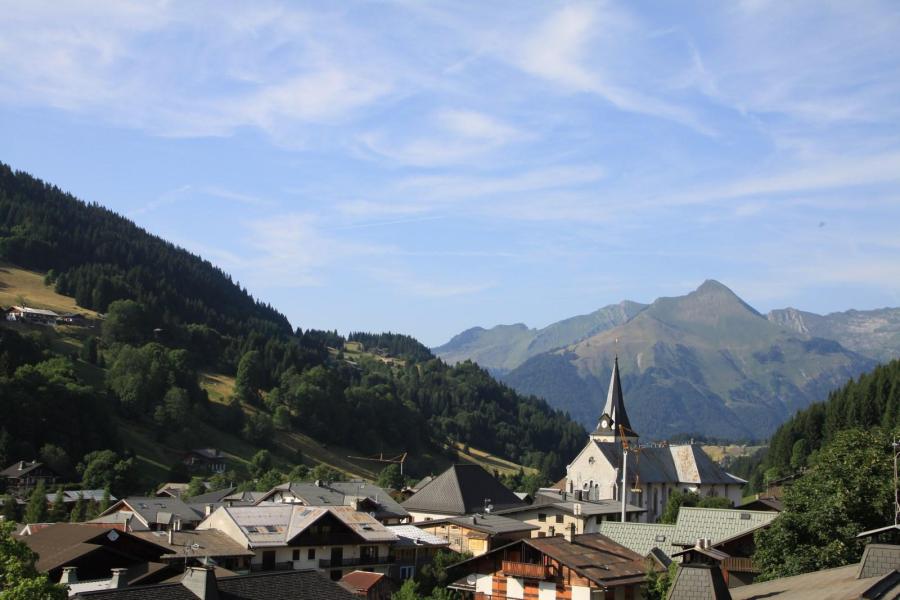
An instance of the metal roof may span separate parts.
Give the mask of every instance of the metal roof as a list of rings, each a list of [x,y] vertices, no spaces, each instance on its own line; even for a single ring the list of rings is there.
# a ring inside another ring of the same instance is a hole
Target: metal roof
[[[684,546],[693,546],[697,539],[708,538],[715,545],[767,525],[780,514],[772,511],[752,511],[736,509],[719,509],[692,507],[680,507],[673,537],[673,544]]]
[[[402,505],[406,510],[446,514],[461,515],[477,513],[485,510],[485,505],[489,503],[497,510],[525,505],[513,492],[501,484],[498,480],[477,464],[454,465],[435,478],[423,488],[408,499]]]
[[[857,577],[859,565],[853,564],[845,566],[788,577],[779,578],[760,583],[737,587],[731,590],[733,600],[749,600],[763,598],[770,600],[811,600],[868,598],[872,600],[897,598],[900,593],[900,583],[897,572],[893,571],[881,577],[873,577],[861,579]]]
[[[395,525],[386,527],[386,529],[398,537],[398,541],[394,547],[432,547],[437,546],[444,547],[449,546],[449,541],[446,539],[426,531],[414,525]]]
[[[355,508],[360,501],[368,501],[371,505],[372,510],[359,509],[374,513],[376,518],[394,517],[403,518],[409,517],[409,513],[398,503],[391,496],[388,492],[378,486],[368,482],[360,481],[338,482],[318,485],[314,482],[291,482],[279,485],[263,495],[257,502],[265,501],[279,491],[288,491],[301,500],[303,504],[310,506],[349,506]]]
[[[602,521],[600,525],[600,533],[618,543],[643,556],[648,555],[653,548],[658,548],[671,558],[674,553],[682,549],[678,546],[673,545],[672,541],[676,526],[668,524],[656,524],[646,523]]]
[[[198,523],[202,518],[201,514],[190,507],[178,498],[170,497],[143,497],[133,496],[122,499],[115,503],[106,511],[99,516],[103,517],[118,512],[131,510],[143,521],[148,524],[170,524],[173,518],[178,518],[184,523]]]
[[[516,532],[538,530],[538,526],[529,524],[522,521],[495,514],[478,514],[467,516],[460,516],[443,519],[436,519],[419,523],[420,528],[427,529],[437,525],[451,524],[493,535]]]

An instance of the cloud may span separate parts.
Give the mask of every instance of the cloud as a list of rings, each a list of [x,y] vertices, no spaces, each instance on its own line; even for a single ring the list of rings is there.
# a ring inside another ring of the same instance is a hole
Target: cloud
[[[410,294],[418,297],[436,299],[476,294],[494,287],[494,283],[486,282],[469,283],[465,282],[438,282],[431,279],[396,269],[374,268],[368,271],[372,278],[391,287],[404,294]]]

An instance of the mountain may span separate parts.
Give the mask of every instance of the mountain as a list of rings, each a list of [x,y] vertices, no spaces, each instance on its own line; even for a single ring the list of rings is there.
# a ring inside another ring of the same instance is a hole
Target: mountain
[[[792,308],[771,311],[767,316],[769,320],[796,332],[838,341],[847,348],[881,362],[886,362],[900,356],[900,308],[886,308],[866,311],[852,310],[821,315]]]
[[[475,327],[458,334],[445,344],[432,350],[435,355],[452,364],[466,360],[472,360],[493,373],[501,375],[511,371],[530,358],[539,354],[575,343],[590,336],[625,323],[647,306],[626,300],[617,304],[604,307],[589,314],[572,317],[540,329],[530,329],[525,324],[499,325],[489,329]]]
[[[827,396],[828,391],[875,365],[875,361],[836,342],[787,327],[760,314],[720,282],[708,281],[685,296],[658,299],[621,324],[597,332],[562,347],[532,356],[502,376],[504,381],[520,392],[541,396],[589,428],[594,424],[604,398],[614,356],[618,353],[628,409],[633,424],[644,439],[656,439],[686,433],[733,439],[743,438],[758,439],[768,435],[793,412]]]
[[[90,451],[111,448],[164,471],[183,450],[201,446],[242,448],[237,467],[241,471],[258,448],[269,448],[280,465],[296,465],[315,456],[303,448],[337,446],[356,456],[408,453],[409,473],[430,473],[439,462],[453,460],[443,448],[470,445],[499,457],[542,470],[544,476],[556,476],[584,441],[585,430],[541,399],[522,396],[473,363],[446,365],[415,339],[401,334],[353,333],[349,341],[335,332],[295,329],[278,310],[257,300],[213,264],[144,230],[112,211],[80,200],[54,186],[0,163],[0,291],[5,301],[34,308],[81,307],[89,317],[84,326],[47,326],[0,319],[0,458],[0,462],[39,456],[44,449],[70,456],[73,464]],[[26,290],[18,282],[27,282],[33,295],[20,301]],[[171,450],[161,461],[159,448]]]

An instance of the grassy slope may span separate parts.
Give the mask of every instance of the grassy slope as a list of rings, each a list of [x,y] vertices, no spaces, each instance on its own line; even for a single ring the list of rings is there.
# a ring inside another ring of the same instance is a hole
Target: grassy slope
[[[58,312],[79,312],[91,319],[89,327],[51,327],[5,322],[1,325],[21,330],[38,331],[47,337],[56,352],[71,356],[76,359],[76,369],[83,380],[98,388],[104,385],[105,370],[77,359],[84,337],[98,334],[95,312],[77,306],[73,298],[58,294],[43,282],[44,274],[21,269],[7,263],[0,263],[0,307],[18,304],[20,296],[24,296],[29,306],[54,310]],[[360,453],[346,448],[321,444],[303,433],[278,431],[275,438],[275,464],[286,471],[291,467],[290,457],[296,457],[299,450],[302,454],[303,462],[311,466],[321,463],[338,470],[353,478],[375,479],[385,464],[347,458]],[[181,459],[184,449],[160,442],[152,430],[144,425],[117,418],[117,424],[124,446],[131,449],[137,457],[141,484],[149,491],[155,484],[164,482],[168,478],[169,467]],[[240,468],[245,465],[259,449],[243,441],[236,432],[221,431],[206,423],[197,421],[192,424],[192,439],[222,450],[228,457],[232,467]],[[207,391],[211,402],[223,403],[233,394],[234,377],[218,373],[202,373],[200,384]],[[502,473],[518,471],[519,465],[471,448],[469,455],[459,451],[460,460],[481,464],[489,470],[497,470]],[[358,361],[369,358],[401,366],[404,361],[365,352],[357,345],[348,344],[344,351],[345,359]],[[256,409],[245,405],[245,413],[250,414]]]

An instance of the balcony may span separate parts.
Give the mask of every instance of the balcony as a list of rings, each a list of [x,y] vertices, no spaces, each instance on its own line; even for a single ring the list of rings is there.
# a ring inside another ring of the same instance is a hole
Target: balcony
[[[751,558],[737,557],[727,557],[722,563],[722,569],[731,572],[758,573],[761,571],[753,562]]]
[[[525,563],[509,561],[504,560],[502,563],[502,570],[504,575],[531,579],[540,579],[542,580],[550,578],[550,574],[549,569],[546,565]]]
[[[273,571],[285,571],[294,569],[294,563],[290,560],[285,562],[276,562],[267,564],[261,563],[254,563],[250,565],[250,572]]]
[[[368,566],[392,564],[396,561],[394,556],[378,556],[374,557],[344,558],[335,560],[329,559],[319,559],[319,568],[323,569],[343,567],[353,567]]]

